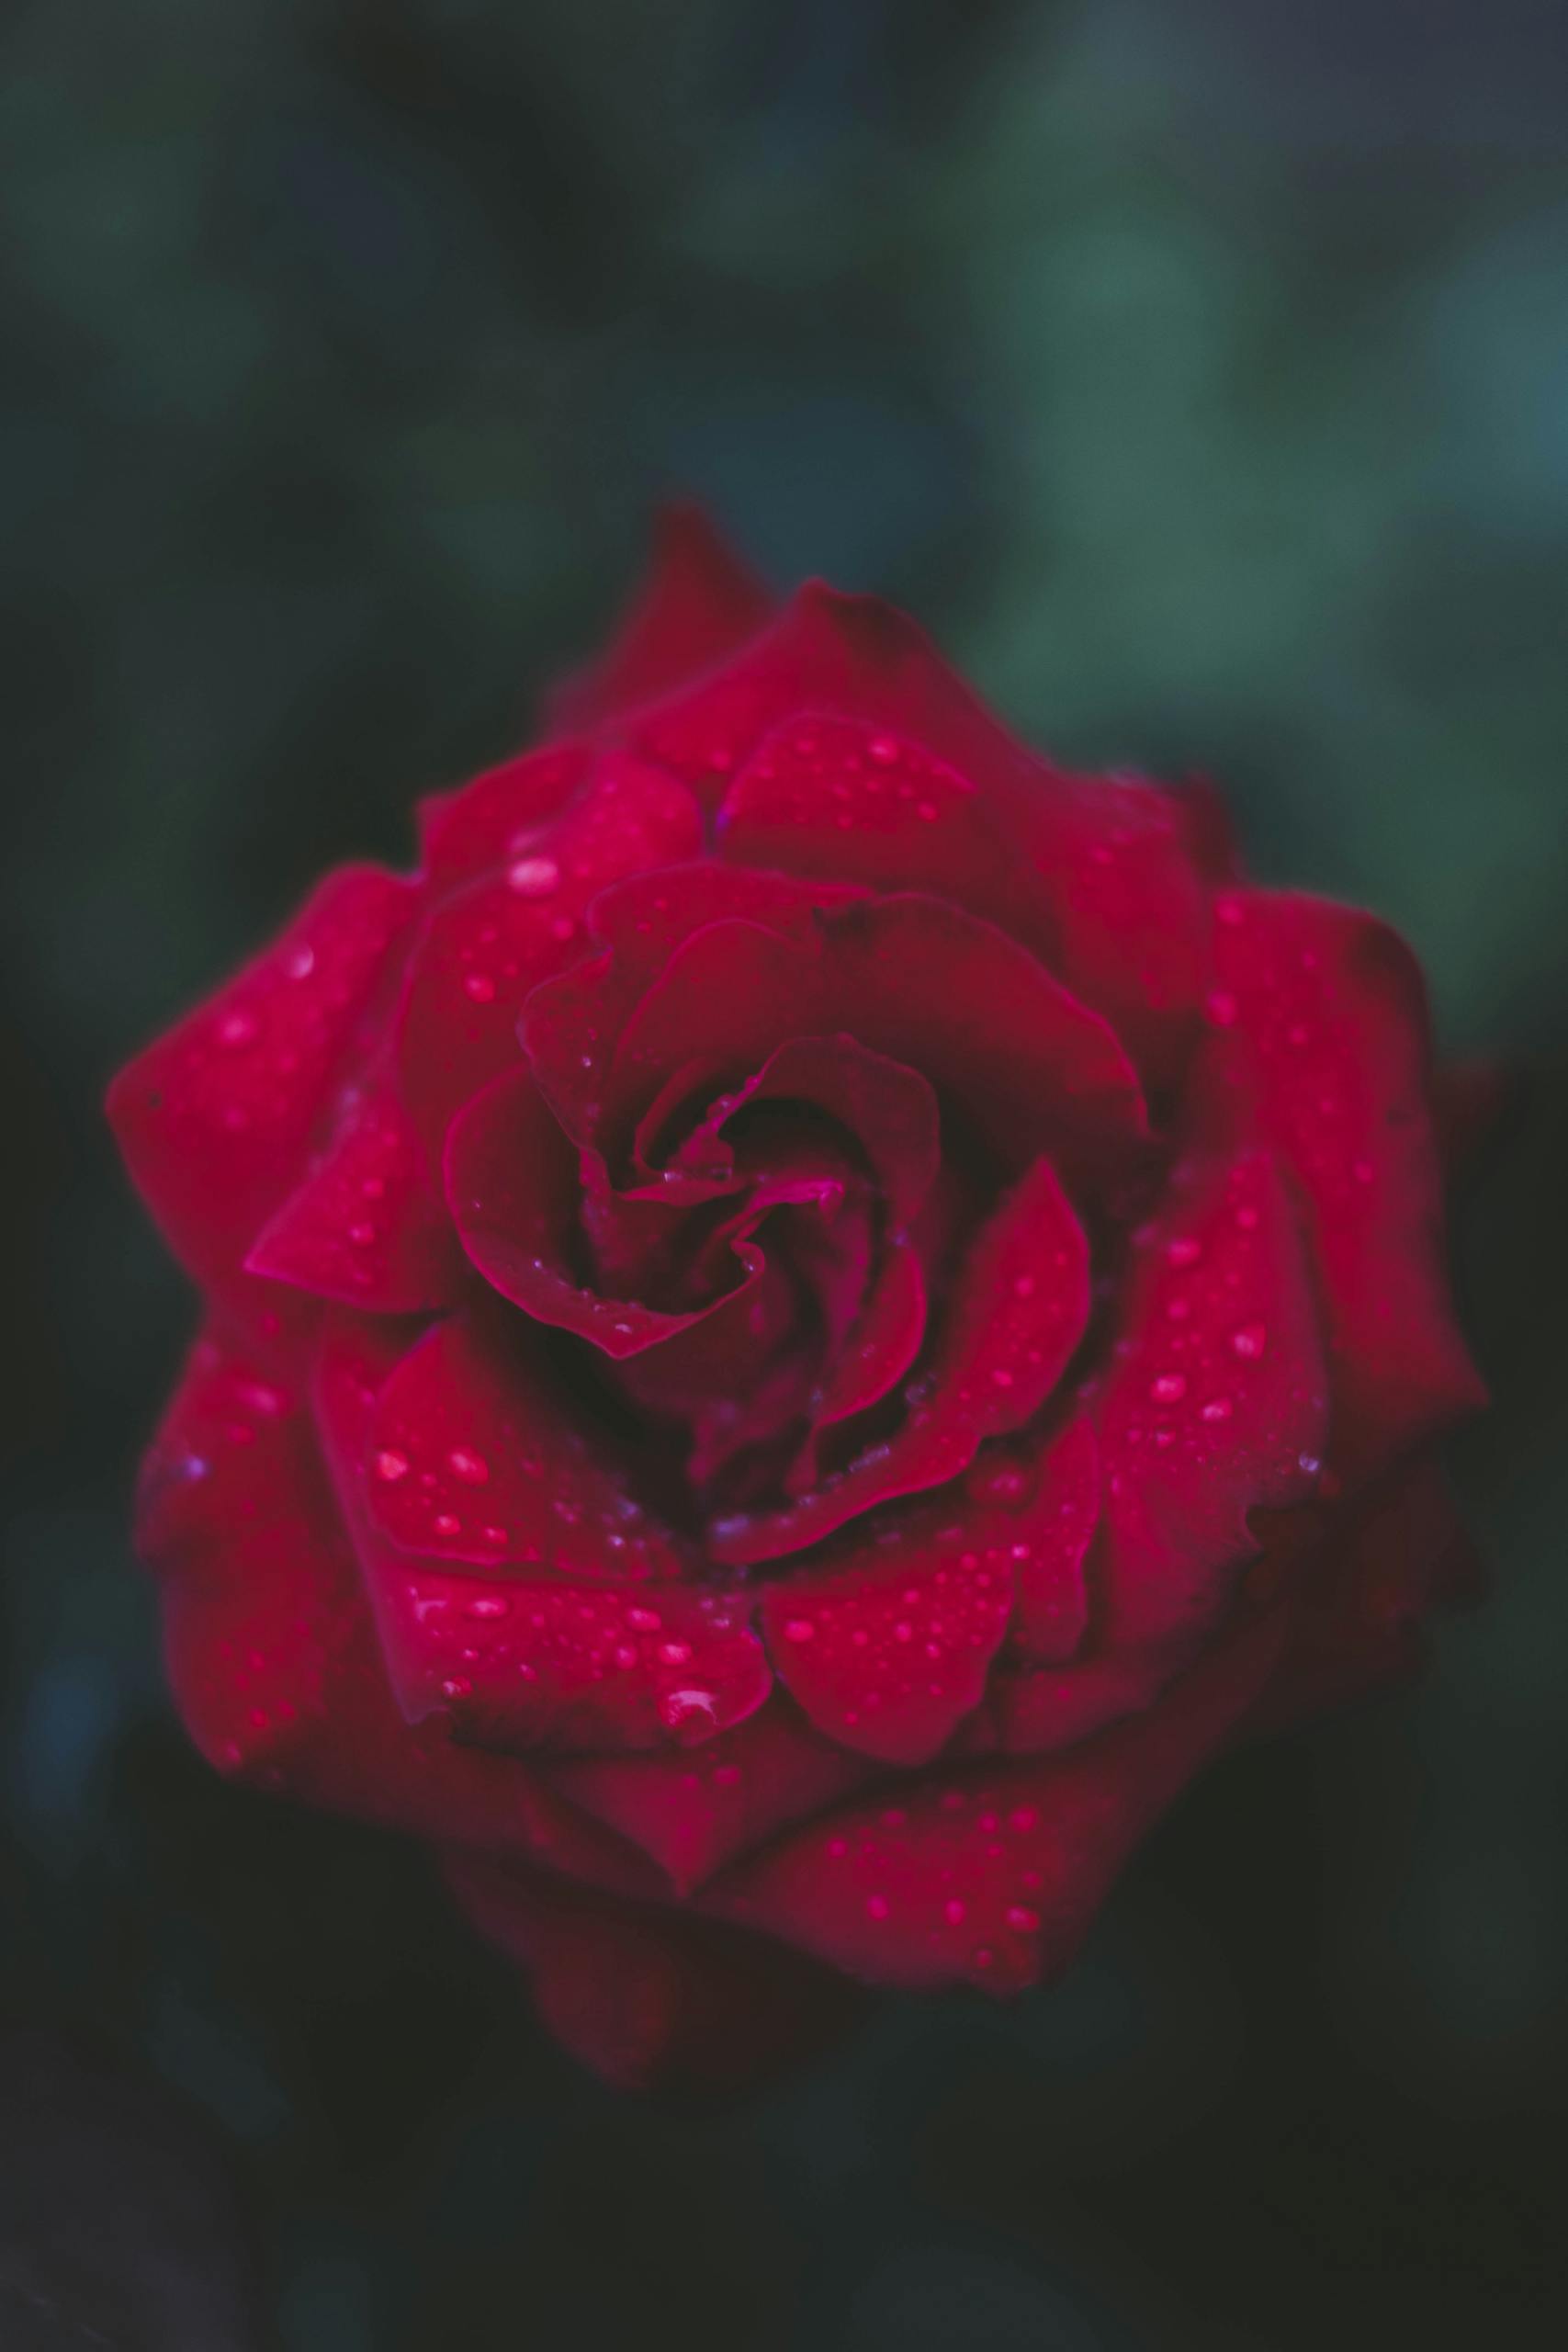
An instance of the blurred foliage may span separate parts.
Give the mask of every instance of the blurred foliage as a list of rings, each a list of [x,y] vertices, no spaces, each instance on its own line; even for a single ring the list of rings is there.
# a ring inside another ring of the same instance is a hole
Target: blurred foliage
[[[11,727],[3,924],[7,1672],[4,1730],[7,2013],[92,2039],[107,2088],[36,2095],[85,2152],[55,2172],[112,2182],[171,2093],[227,2154],[286,2352],[499,2352],[622,2339],[705,2352],[1317,2350],[1323,2342],[1543,2347],[1568,2335],[1568,1883],[1560,1829],[1568,1770],[1563,1189],[1567,1181],[1568,15],[1526,0],[13,0],[0,25],[4,707]],[[612,2100],[571,2074],[399,1845],[220,1787],[191,1758],[162,1700],[150,1599],[126,1556],[125,1487],[190,1310],[114,1170],[96,1112],[107,1071],[271,923],[328,857],[406,851],[408,801],[515,741],[541,683],[593,638],[626,583],[653,497],[695,490],[781,582],[813,570],[908,602],[1026,730],[1076,758],[1221,775],[1258,869],[1377,902],[1407,929],[1430,971],[1444,1038],[1530,1072],[1461,1204],[1461,1274],[1498,1409],[1456,1463],[1500,1577],[1486,1612],[1449,1631],[1422,1689],[1223,1768],[1149,1846],[1069,1983],[1013,2010],[895,2007],[850,2053],[751,2109],[718,2119]],[[81,2230],[12,2177],[0,2250],[35,2324]],[[174,2347],[179,2321],[98,2257],[59,2339]],[[191,2280],[243,2300],[243,2263],[174,2188]]]

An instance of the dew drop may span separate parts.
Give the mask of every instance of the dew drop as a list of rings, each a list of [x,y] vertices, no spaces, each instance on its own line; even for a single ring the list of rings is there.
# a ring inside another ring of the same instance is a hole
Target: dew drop
[[[464,1448],[454,1448],[447,1454],[447,1464],[453,1475],[466,1484],[481,1485],[489,1479],[489,1464],[482,1455]]]
[[[1150,1385],[1150,1396],[1157,1403],[1176,1403],[1186,1394],[1187,1383],[1185,1376],[1178,1373],[1160,1374]]]
[[[783,1629],[785,1639],[793,1643],[804,1643],[814,1638],[816,1630],[814,1623],[802,1617],[787,1620]]]
[[[1257,1360],[1263,1355],[1267,1338],[1266,1327],[1260,1323],[1254,1323],[1240,1328],[1232,1335],[1230,1343],[1233,1352],[1237,1356],[1246,1360]]]
[[[465,992],[473,1001],[481,1003],[492,1001],[495,994],[495,984],[486,974],[472,972],[465,976],[463,985]]]
[[[525,856],[514,861],[508,869],[508,885],[513,892],[525,898],[536,898],[547,896],[558,888],[560,880],[560,869],[554,859],[542,856]]]
[[[376,1457],[375,1467],[378,1476],[388,1483],[395,1483],[407,1475],[410,1465],[407,1456],[398,1451],[388,1449],[378,1453]]]

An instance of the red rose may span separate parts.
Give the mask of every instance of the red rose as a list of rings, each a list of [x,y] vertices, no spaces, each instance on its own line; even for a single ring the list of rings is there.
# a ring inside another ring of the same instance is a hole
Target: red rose
[[[1205,1758],[1256,1725],[1317,1706],[1396,1667],[1466,1556],[1425,1448],[1479,1393],[1444,1287],[1422,983],[1407,951],[1370,916],[1245,884],[1208,794],[1068,774],[1014,743],[896,612],[812,586],[778,616],[694,518],[668,524],[653,582],[610,655],[558,695],[547,743],[422,808],[416,875],[355,866],[329,876],[279,942],[120,1076],[111,1114],[136,1182],[205,1296],[209,1321],[146,1465],[140,1538],[163,1580],[170,1672],[193,1737],[221,1770],[427,1838],[479,1924],[528,1967],[547,2019],[591,2063],[627,2082],[671,2066],[725,2079],[814,2029],[847,1981],[1012,1991],[1063,1965],[1134,1841]]]

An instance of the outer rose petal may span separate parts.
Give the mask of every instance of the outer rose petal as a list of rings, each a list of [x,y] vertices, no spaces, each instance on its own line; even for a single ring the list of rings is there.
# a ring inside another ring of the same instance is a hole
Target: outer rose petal
[[[1215,1073],[1249,1125],[1286,1162],[1305,1193],[1326,1312],[1335,1400],[1335,1467],[1354,1479],[1485,1400],[1453,1317],[1442,1265],[1440,1178],[1427,1096],[1428,1050],[1424,988],[1413,957],[1389,928],[1362,913],[1303,896],[1243,893],[1222,898],[1216,910]]]
[[[1279,1729],[1354,1699],[1416,1668],[1423,1653],[1423,1622],[1436,1605],[1472,1600],[1484,1585],[1484,1576],[1439,1466],[1424,1460],[1400,1468],[1351,1506],[1320,1513],[1320,1540],[1296,1569],[1290,1635],[1278,1668],[1248,1720],[1248,1728]]]
[[[292,1394],[262,1375],[254,1363],[204,1340],[196,1350],[144,1468],[139,1519],[140,1546],[160,1576],[168,1671],[184,1722],[205,1756],[221,1770],[317,1804],[429,1837],[465,1841],[635,1894],[656,1883],[637,1854],[574,1812],[517,1760],[453,1748],[440,1722],[411,1728],[400,1715],[387,1686],[355,1564],[324,1476],[308,1415]]]
[[[1071,1658],[1084,1638],[1089,1611],[1083,1567],[1101,1513],[1100,1460],[1092,1420],[1086,1412],[1071,1422],[1048,1444],[1032,1475],[1005,1456],[995,1467],[979,1466],[969,1481],[971,1492],[1001,1500],[1015,1496],[1009,1534],[1016,1577],[1016,1608],[1008,1648],[1013,1657],[1058,1664]]]
[[[876,1544],[862,1544],[851,1558],[830,1555],[810,1569],[770,1583],[762,1593],[761,1617],[771,1656],[795,1698],[820,1731],[842,1745],[891,1763],[911,1767],[927,1761],[943,1748],[960,1721],[978,1704],[1014,1603],[1013,1564],[1006,1549],[981,1553],[959,1506],[889,1521]]]
[[[913,741],[984,790],[998,790],[1037,772],[1039,763],[1009,736],[939,655],[917,625],[874,597],[844,595],[816,581],[807,584],[734,661],[694,688],[634,715],[627,734],[644,754],[683,776],[696,792],[717,800],[762,738],[776,726],[807,714],[855,722]]]
[[[372,1556],[370,1570],[382,1645],[393,1685],[411,1721],[444,1711],[464,1740],[513,1753],[539,1749],[564,1755],[609,1753],[700,1744],[745,1719],[766,1701],[772,1682],[765,1657],[739,1607],[670,1586],[646,1590],[488,1579],[443,1570],[416,1560],[401,1565],[383,1553]]]
[[[1218,1746],[1265,1683],[1280,1647],[1284,1623],[1278,1611],[1232,1634],[1151,1711],[1058,1758],[928,1774],[914,1785],[833,1812],[723,1873],[699,1898],[705,1909],[768,1930],[863,1978],[879,1983],[927,1987],[964,1980],[998,1993],[1014,1991],[1066,1964],[1132,1847]]]
[[[245,1260],[248,1271],[370,1311],[400,1315],[451,1304],[462,1290],[466,1270],[448,1220],[431,1183],[425,1152],[390,1084],[384,1078],[344,1091],[335,1132],[314,1167],[265,1226]]]
[[[436,907],[413,950],[400,1017],[397,1053],[403,1099],[433,1154],[438,1156],[451,1116],[474,1092],[516,1060],[518,1011],[528,992],[581,952],[581,920],[597,891],[627,873],[691,856],[700,845],[700,816],[691,797],[672,779],[614,753],[600,761],[589,784],[502,877],[477,884]]]
[[[807,709],[763,740],[731,785],[717,820],[727,854],[807,874],[852,877],[874,888],[934,891],[999,924],[1049,963],[1085,1002],[1110,1018],[1125,1043],[1163,1080],[1178,1076],[1190,1048],[1209,965],[1206,888],[1192,852],[1186,811],[1177,797],[1138,779],[1072,776],[1013,752],[990,792],[922,746],[893,732]]]
[[[1177,1171],[1163,1215],[1147,1229],[1120,1293],[1111,1367],[1092,1401],[1105,1479],[1103,1517],[1095,1555],[1092,1653],[1075,1665],[999,1683],[996,1702],[1007,1745],[1021,1751],[1061,1745],[1146,1702],[1211,1639],[1242,1567],[1260,1548],[1248,1514],[1284,1507],[1315,1492],[1327,1419],[1327,1388],[1315,1307],[1294,1210],[1268,1154],[1250,1150],[1230,1160],[1200,1158]]]
[[[463,786],[421,801],[418,813],[421,861],[427,880],[445,889],[488,869],[516,861],[534,850],[547,821],[559,814],[590,775],[593,755],[587,746],[573,744],[525,752],[482,774]]]
[[[673,690],[742,644],[766,619],[772,601],[763,586],[728,547],[700,508],[681,503],[664,508],[657,519],[651,571],[615,639],[600,659],[558,686],[549,702],[551,732],[561,735],[590,731],[652,697]]]
[[[807,711],[765,737],[736,776],[717,814],[716,833],[725,854],[746,865],[861,882],[873,891],[916,890],[947,896],[1008,927],[1030,917],[1019,876],[994,828],[990,805],[969,778],[914,741],[872,726]]]
[[[108,1114],[132,1175],[176,1256],[209,1293],[253,1316],[270,1288],[240,1272],[260,1227],[299,1182],[312,1139],[331,1106],[333,1083],[366,1047],[363,1022],[414,904],[412,885],[377,867],[351,865],[327,877],[279,939],[196,1012],[162,1036],[117,1076],[108,1092]]]
[[[582,1896],[535,1873],[496,1868],[479,1858],[454,1854],[448,1860],[448,1882],[476,1927],[530,1973],[536,2002],[547,2027],[574,2055],[618,2088],[647,2088],[654,2084],[730,2096],[813,2053],[841,2032],[859,2012],[861,1996],[843,1978],[780,1946],[686,1916]]]
[[[372,1523],[401,1551],[494,1569],[517,1563],[578,1581],[628,1583],[679,1576],[686,1564],[676,1543],[645,1514],[570,1415],[569,1399],[539,1358],[536,1334],[499,1327],[499,1320],[461,1315],[438,1325],[400,1361],[381,1385],[369,1417],[360,1463],[366,1510]]]
[[[773,1678],[741,1607],[689,1585],[645,1580],[673,1563],[663,1538],[633,1510],[615,1527],[614,1486],[582,1449],[562,1460],[539,1435],[541,1482],[558,1529],[545,1559],[561,1580],[446,1566],[398,1548],[370,1516],[388,1490],[422,1478],[421,1459],[442,1464],[445,1476],[474,1491],[474,1437],[452,1445],[450,1413],[466,1414],[491,1375],[472,1333],[444,1324],[399,1363],[377,1324],[344,1317],[328,1329],[317,1366],[316,1408],[341,1507],[355,1536],[391,1685],[409,1721],[446,1714],[465,1739],[513,1750],[540,1747],[569,1753],[697,1743],[742,1720],[765,1700]],[[502,1429],[489,1441],[512,1474]],[[503,1415],[516,1401],[504,1394],[496,1403]],[[432,1524],[433,1541],[461,1542],[446,1535]]]
[[[591,1758],[551,1767],[549,1780],[573,1804],[643,1849],[665,1873],[677,1893],[686,1895],[730,1859],[862,1786],[874,1776],[875,1767],[818,1736],[777,1691],[763,1709],[706,1744],[681,1754]]]

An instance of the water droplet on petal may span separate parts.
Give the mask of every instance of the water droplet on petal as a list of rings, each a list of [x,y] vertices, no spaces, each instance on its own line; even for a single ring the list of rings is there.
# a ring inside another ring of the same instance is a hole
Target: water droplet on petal
[[[508,869],[508,883],[513,891],[525,898],[546,897],[558,887],[561,871],[554,859],[542,856],[525,856],[515,860]]]

